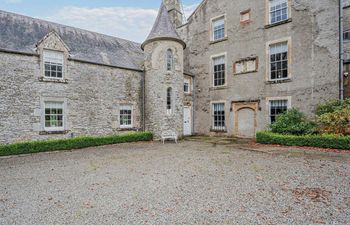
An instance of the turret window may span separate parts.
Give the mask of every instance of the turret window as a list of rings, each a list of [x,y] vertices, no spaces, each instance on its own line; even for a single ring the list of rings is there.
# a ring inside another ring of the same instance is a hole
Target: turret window
[[[172,114],[172,88],[169,87],[167,90],[167,107],[166,105],[167,113],[168,115]]]
[[[170,49],[168,49],[166,53],[166,65],[167,71],[172,71],[173,69],[173,51]]]

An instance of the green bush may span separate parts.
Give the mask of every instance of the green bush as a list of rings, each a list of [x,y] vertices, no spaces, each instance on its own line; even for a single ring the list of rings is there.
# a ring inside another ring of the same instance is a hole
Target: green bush
[[[306,135],[302,136],[290,135],[286,135],[278,134],[266,131],[257,133],[257,142],[263,144],[277,144],[289,146],[300,146],[317,147],[324,148],[343,149],[350,150],[350,136],[345,136],[325,134],[319,135]]]
[[[272,132],[282,134],[301,135],[312,134],[316,132],[316,124],[313,122],[307,119],[305,115],[297,109],[293,108],[278,116],[276,120],[271,126],[271,128]]]
[[[319,126],[319,131],[322,133],[341,134],[350,135],[350,99],[345,100],[335,100],[319,105],[316,111],[317,119]]]
[[[149,141],[153,139],[153,134],[149,132],[135,132],[131,133],[113,136],[99,137],[80,137],[68,139],[38,141],[19,143],[4,145],[0,145],[0,156],[4,156],[13,155],[33,153],[53,151],[64,150],[78,149],[95,146],[107,145],[121,143],[143,141]]]
[[[316,110],[316,115],[319,116],[320,116],[327,113],[332,113],[338,110],[342,109],[346,107],[350,107],[350,99],[345,99],[347,100],[333,100],[319,105]]]

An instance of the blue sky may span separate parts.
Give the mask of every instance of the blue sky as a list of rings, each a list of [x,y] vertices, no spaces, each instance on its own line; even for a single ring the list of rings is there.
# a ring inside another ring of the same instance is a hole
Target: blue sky
[[[4,10],[51,21],[63,24],[77,27],[127,39],[139,42],[143,42],[151,28],[157,14],[157,10],[160,4],[161,0],[0,0],[0,10]],[[202,0],[182,0],[186,14],[190,14]]]

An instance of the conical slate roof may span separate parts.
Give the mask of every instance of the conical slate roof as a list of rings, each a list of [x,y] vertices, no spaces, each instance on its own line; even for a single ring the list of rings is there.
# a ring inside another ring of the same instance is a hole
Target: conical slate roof
[[[162,0],[162,2],[157,18],[149,35],[141,47],[143,50],[145,45],[153,41],[160,40],[171,40],[176,41],[182,44],[185,49],[186,45],[185,42],[181,39],[176,31],[172,22],[171,21],[170,16],[167,9]]]

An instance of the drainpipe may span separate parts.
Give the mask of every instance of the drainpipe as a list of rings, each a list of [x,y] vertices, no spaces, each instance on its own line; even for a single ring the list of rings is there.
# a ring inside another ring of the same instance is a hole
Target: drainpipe
[[[143,126],[142,130],[145,131],[146,131],[145,122],[145,88],[146,70],[143,74],[142,85],[142,117],[143,123],[142,127]]]
[[[344,98],[344,42],[343,38],[344,28],[344,21],[343,4],[343,0],[339,0],[339,97],[342,101]]]

